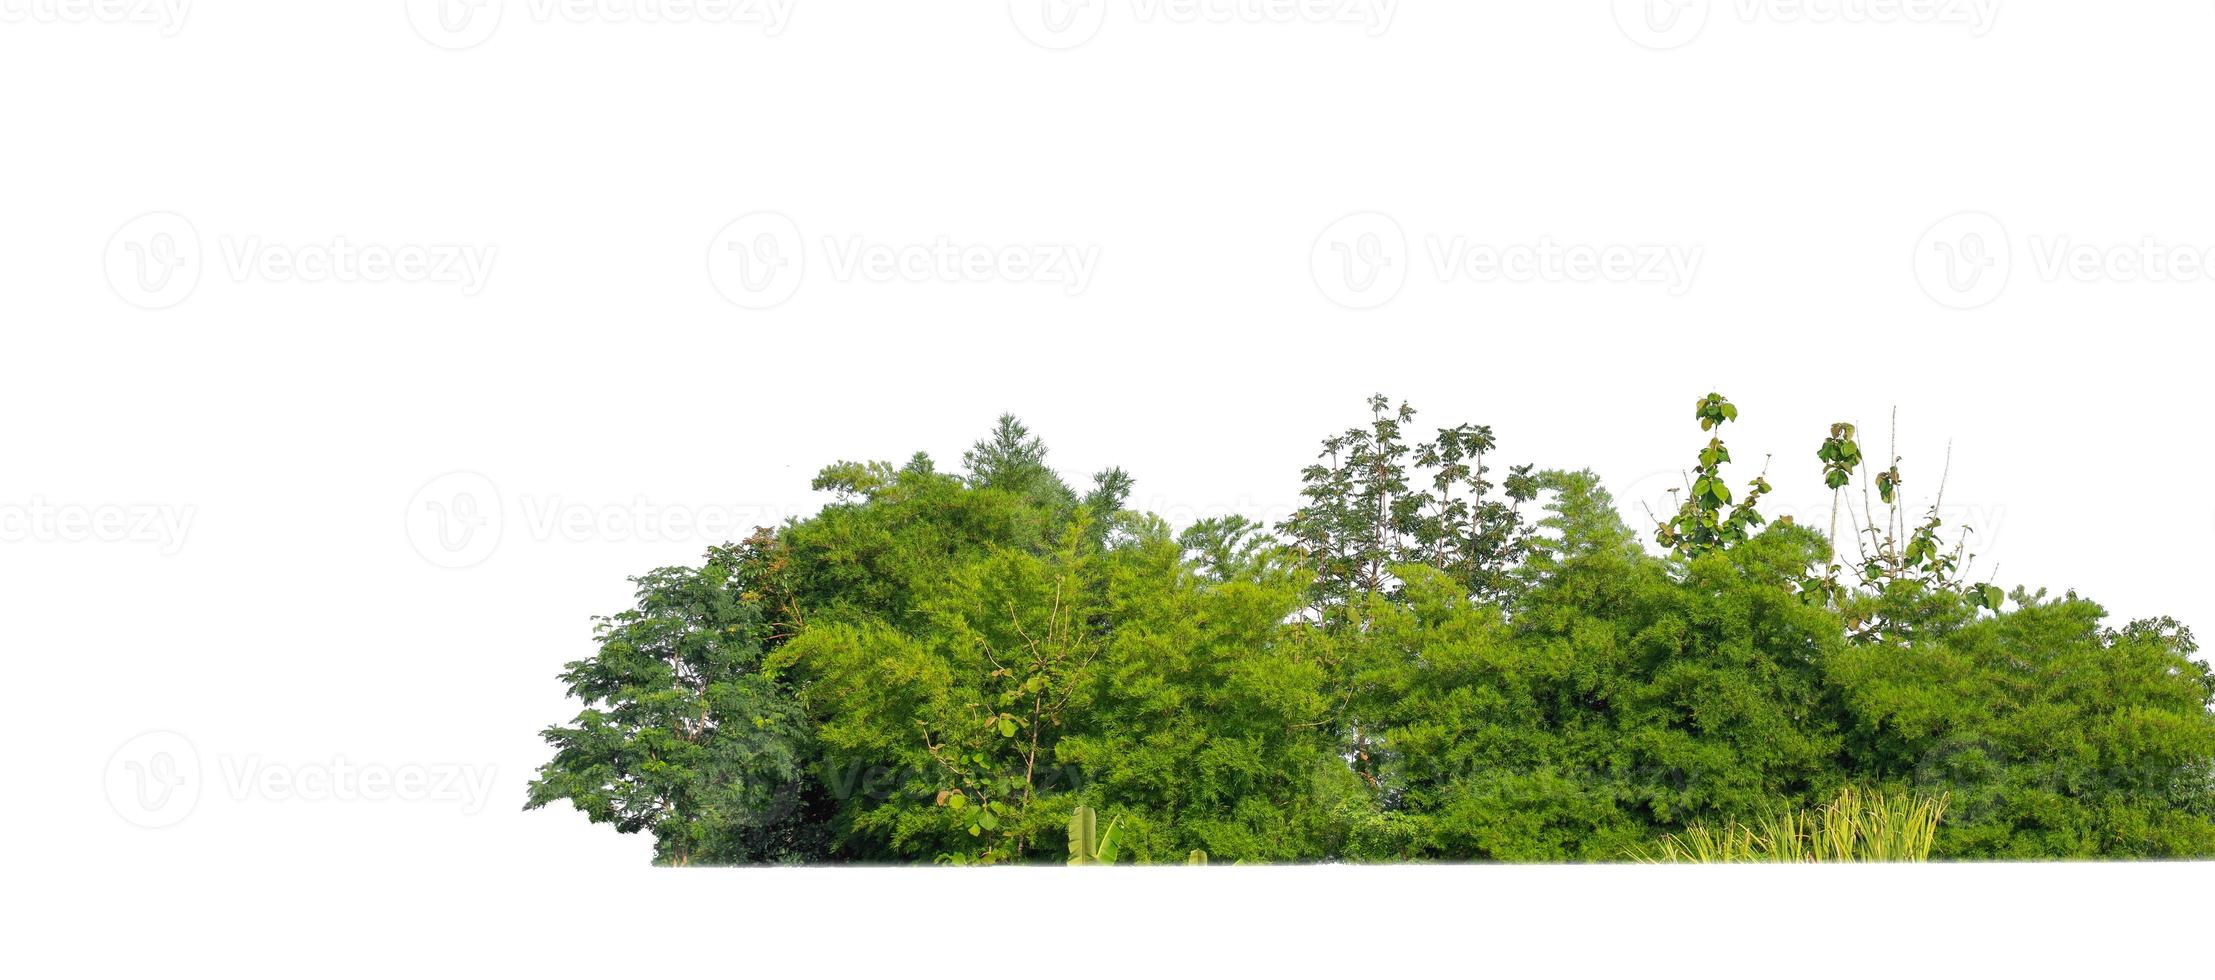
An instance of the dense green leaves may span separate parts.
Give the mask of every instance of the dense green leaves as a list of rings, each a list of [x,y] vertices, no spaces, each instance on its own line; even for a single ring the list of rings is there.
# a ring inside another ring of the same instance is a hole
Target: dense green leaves
[[[2073,595],[2059,600],[2024,595],[2018,610],[1978,620],[1915,648],[1869,645],[1847,650],[1827,665],[1833,684],[1844,694],[1848,759],[1853,768],[1876,779],[1952,793],[1952,806],[1939,831],[1939,854],[1977,858],[2206,855],[2215,852],[2210,763],[2215,761],[2215,736],[2206,714],[2212,675],[2196,658],[2190,636],[2171,623],[2146,620],[2117,631],[2101,630],[2102,609]]]
[[[529,788],[529,808],[566,798],[596,822],[612,823],[623,832],[650,831],[660,859],[675,864],[803,860],[818,856],[819,829],[806,820],[803,773],[810,735],[798,703],[788,690],[758,670],[765,625],[755,604],[742,596],[730,564],[713,560],[701,569],[663,569],[637,579],[638,608],[601,620],[598,655],[570,665],[561,678],[586,708],[569,727],[552,727],[543,734],[557,753]]]
[[[1700,453],[1679,511],[1656,528],[1656,540],[1680,558],[1692,558],[1744,543],[1766,520],[1757,510],[1761,498],[1773,489],[1763,474],[1749,483],[1746,497],[1735,499],[1722,473],[1722,466],[1733,458],[1720,437],[1712,437]],[[1711,393],[1699,402],[1696,415],[1703,431],[1712,430],[1737,418],[1738,409],[1720,395]]]
[[[1493,431],[1466,424],[1413,434],[1414,410],[1375,397],[1367,423],[1330,437],[1304,474],[1303,507],[1274,529],[1231,515],[1178,530],[1126,507],[1132,478],[1110,468],[1080,495],[1050,467],[1044,444],[1010,416],[963,455],[964,474],[939,473],[930,459],[832,464],[815,481],[834,500],[818,514],[713,551],[700,569],[662,569],[639,579],[637,607],[601,622],[598,651],[562,674],[583,712],[544,734],[556,753],[531,786],[530,807],[567,799],[593,820],[652,835],[663,863],[853,862],[1056,863],[1071,860],[1191,861],[1614,860],[1690,826],[1735,828],[1866,790],[1950,801],[1931,848],[1937,858],[2215,855],[2215,682],[2182,626],[2162,619],[2107,630],[2096,604],[1956,581],[1962,556],[1940,545],[1938,521],[1861,530],[1863,575],[1845,581],[1831,536],[1758,514],[1766,477],[1735,493],[1723,473],[1732,455],[1715,431],[1739,411],[1714,393],[1696,407],[1707,438],[1680,510],[1656,529],[1667,554],[1648,554],[1591,473],[1512,467],[1495,483]],[[1817,453],[1831,490],[1865,473],[1853,426],[1839,423]],[[1897,462],[1878,478],[1888,503],[1900,485]]]
[[[1394,410],[1383,395],[1370,398],[1371,422],[1324,440],[1318,458],[1302,472],[1304,505],[1279,526],[1314,574],[1313,597],[1318,615],[1341,616],[1353,611],[1355,599],[1398,589],[1393,566],[1422,563],[1449,573],[1472,595],[1488,601],[1506,601],[1513,592],[1516,566],[1530,553],[1532,541],[1520,507],[1535,498],[1538,484],[1529,465],[1514,467],[1496,489],[1486,458],[1497,446],[1490,427],[1466,424],[1437,430],[1432,439],[1410,444],[1405,432],[1417,413],[1404,403]]]

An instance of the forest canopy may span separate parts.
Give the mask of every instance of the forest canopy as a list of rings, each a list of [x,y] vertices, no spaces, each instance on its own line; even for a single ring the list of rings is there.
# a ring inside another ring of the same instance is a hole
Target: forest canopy
[[[1063,862],[1072,816],[1113,826],[1121,854],[1140,862],[1475,861],[1618,861],[1690,826],[1743,822],[1861,792],[1946,800],[1929,853],[1939,859],[2188,857],[2215,854],[2215,682],[2186,627],[2167,618],[2113,625],[2091,600],[1974,581],[1936,506],[1910,511],[1898,460],[1865,460],[1854,425],[1832,425],[1790,477],[1822,480],[1840,501],[1828,532],[1761,513],[1768,474],[1732,481],[1723,431],[1738,409],[1713,393],[1693,413],[1702,433],[1675,508],[1636,533],[1592,473],[1498,464],[1490,427],[1417,428],[1413,409],[1375,397],[1363,422],[1325,439],[1302,473],[1302,506],[1274,527],[1232,515],[1177,528],[1127,506],[1133,478],[1112,468],[1074,486],[1052,468],[1043,441],[1006,416],[947,473],[928,457],[827,465],[813,484],[835,498],[819,512],[636,578],[636,605],[597,622],[597,651],[560,674],[582,712],[543,733],[554,753],[530,786],[528,809],[566,800],[593,820],[652,837],[659,864]]]

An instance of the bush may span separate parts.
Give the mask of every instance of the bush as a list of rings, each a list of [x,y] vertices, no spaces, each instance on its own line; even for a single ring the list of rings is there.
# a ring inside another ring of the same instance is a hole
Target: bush
[[[1630,857],[1646,863],[1826,863],[1926,861],[1931,856],[1947,797],[1890,796],[1847,788],[1833,801],[1811,809],[1791,809],[1766,816],[1747,826],[1731,819],[1718,829],[1695,823],[1681,833],[1666,835],[1651,847],[1633,847]]]
[[[1821,445],[1822,480],[1839,494],[1858,475],[1871,503],[1828,534],[1762,515],[1766,473],[1732,490],[1720,430],[1738,410],[1716,394],[1696,407],[1707,438],[1677,511],[1655,517],[1656,554],[1644,549],[1591,473],[1494,467],[1491,430],[1464,424],[1418,439],[1411,409],[1372,399],[1368,422],[1330,438],[1304,474],[1303,508],[1276,528],[1224,517],[1181,530],[1125,507],[1131,478],[1111,468],[1080,493],[1049,467],[1044,445],[1010,417],[964,455],[965,473],[940,473],[932,461],[833,464],[815,482],[836,498],[818,514],[713,550],[700,568],[661,569],[640,578],[638,607],[601,622],[599,650],[562,674],[583,712],[543,734],[556,752],[532,784],[528,807],[567,800],[595,821],[654,836],[662,863],[861,862],[1060,862],[1080,807],[1115,825],[1120,853],[1140,862],[1183,862],[1198,850],[1221,862],[1618,860],[1639,846],[1663,855],[1992,858],[2169,857],[2215,855],[2215,683],[2186,628],[2164,619],[2109,628],[2097,604],[1966,580],[1972,557],[1943,544],[1935,505],[1921,522],[1905,518],[1898,461],[1878,473],[1842,422]]]

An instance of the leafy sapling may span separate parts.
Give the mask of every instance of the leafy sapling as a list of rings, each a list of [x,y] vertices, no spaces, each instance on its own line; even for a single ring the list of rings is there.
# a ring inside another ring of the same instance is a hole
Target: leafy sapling
[[[1675,515],[1667,521],[1657,521],[1656,540],[1678,557],[1688,559],[1741,544],[1767,520],[1757,511],[1760,500],[1772,490],[1764,472],[1749,483],[1746,497],[1735,502],[1721,468],[1733,458],[1720,436],[1711,436],[1688,480],[1688,495]],[[1711,393],[1698,401],[1695,413],[1703,431],[1713,431],[1738,417],[1738,409],[1720,394]]]

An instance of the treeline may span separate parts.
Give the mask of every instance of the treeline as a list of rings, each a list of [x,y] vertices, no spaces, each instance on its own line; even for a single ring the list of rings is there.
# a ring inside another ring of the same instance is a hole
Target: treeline
[[[1766,473],[1731,488],[1721,431],[1738,410],[1710,394],[1694,415],[1708,435],[1673,511],[1654,515],[1650,553],[1591,473],[1494,466],[1494,433],[1480,425],[1417,430],[1412,410],[1375,397],[1365,423],[1328,438],[1303,474],[1303,506],[1277,527],[1226,517],[1179,529],[1125,506],[1133,481],[1119,469],[1098,473],[1080,493],[1051,468],[1043,444],[1009,417],[945,473],[930,459],[832,464],[814,482],[836,499],[819,513],[637,579],[637,606],[599,622],[597,653],[561,674],[584,711],[543,734],[556,752],[530,787],[529,808],[567,799],[594,821],[652,835],[664,864],[1065,861],[1070,816],[1081,805],[1116,823],[1122,853],[1142,862],[1181,863],[1196,849],[1215,861],[1619,861],[1692,824],[1758,820],[1860,790],[1947,801],[1930,853],[1938,859],[2197,856],[2215,854],[2215,682],[2184,626],[2163,618],[2111,628],[2093,601],[1966,581],[1969,556],[1944,541],[1938,506],[1909,513],[1898,460],[1865,461],[1853,425],[1832,426],[1802,476],[1822,479],[1839,500],[1829,533],[1762,515]]]

